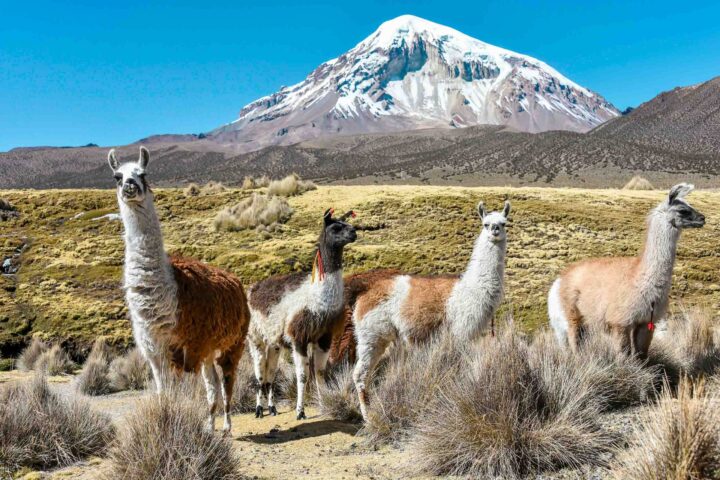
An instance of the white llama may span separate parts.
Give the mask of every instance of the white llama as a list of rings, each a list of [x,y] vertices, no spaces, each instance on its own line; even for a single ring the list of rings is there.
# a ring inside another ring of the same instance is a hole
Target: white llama
[[[154,206],[154,196],[145,178],[149,157],[148,150],[141,146],[139,160],[120,165],[113,149],[109,153],[108,159],[117,184],[117,197],[124,228],[125,251],[124,286],[135,342],[150,364],[158,394],[163,390],[166,367],[171,366],[177,371],[196,372],[201,367],[210,408],[209,427],[214,429],[214,417],[218,404],[217,392],[219,383],[215,362],[223,371],[222,394],[224,413],[224,432],[231,430],[229,407],[238,363],[242,354],[249,323],[249,311],[241,281],[231,274],[190,259],[168,256],[165,251],[160,225]]]
[[[473,341],[489,329],[496,310],[503,298],[504,273],[506,248],[506,224],[510,210],[510,203],[506,202],[502,212],[485,213],[482,201],[478,206],[478,212],[482,221],[482,229],[474,244],[472,255],[463,275],[431,276],[407,275],[395,271],[379,270],[350,276],[346,283],[346,298],[348,310],[352,312],[352,322],[355,333],[357,359],[353,374],[363,417],[367,419],[368,399],[367,392],[368,378],[390,343],[399,341],[406,345],[425,341],[442,326],[446,326],[461,341]]]
[[[701,228],[705,222],[705,217],[686,202],[685,197],[694,187],[685,183],[673,186],[667,198],[651,211],[647,218],[647,233],[640,255],[636,257],[611,257],[586,260],[569,266],[553,284],[548,297],[548,311],[551,325],[559,342],[564,345],[568,343],[573,351],[577,350],[584,331],[589,327],[598,327],[609,330],[626,352],[645,358],[651,343],[654,331],[654,323],[664,317],[667,310],[677,246],[682,228]]]

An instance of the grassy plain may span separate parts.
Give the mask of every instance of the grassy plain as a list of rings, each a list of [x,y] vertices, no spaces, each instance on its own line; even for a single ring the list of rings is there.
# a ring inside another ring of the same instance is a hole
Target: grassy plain
[[[181,189],[156,189],[156,202],[168,251],[192,256],[237,273],[248,285],[271,274],[309,269],[323,211],[331,206],[340,211],[354,209],[358,215],[354,222],[366,228],[346,251],[346,272],[356,272],[374,268],[396,268],[415,273],[450,273],[463,271],[480,226],[475,207],[481,199],[489,209],[499,209],[507,197],[513,204],[508,251],[506,297],[502,307],[527,332],[546,324],[546,293],[556,274],[570,262],[592,256],[636,254],[642,244],[646,213],[665,197],[666,191],[635,191],[535,188],[479,188],[416,186],[324,186],[288,200],[294,212],[289,222],[268,237],[252,230],[216,233],[212,223],[218,211],[252,194],[236,188],[187,198]],[[123,260],[122,222],[104,216],[117,212],[114,190],[8,190],[0,192],[21,214],[0,224],[0,259],[12,256],[21,245],[27,245],[19,257],[20,269],[16,276],[0,276],[0,348],[6,357],[14,354],[33,335],[63,341],[72,352],[86,351],[99,334],[120,347],[132,342],[120,285]],[[680,243],[672,290],[671,312],[696,305],[716,311],[720,308],[720,251],[717,241],[720,224],[720,192],[696,191],[688,200],[708,217],[706,228],[685,232]]]

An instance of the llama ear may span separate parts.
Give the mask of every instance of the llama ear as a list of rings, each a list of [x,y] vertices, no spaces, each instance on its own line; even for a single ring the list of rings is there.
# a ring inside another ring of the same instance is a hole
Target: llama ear
[[[334,208],[330,208],[326,210],[324,214],[324,222],[326,225],[332,222],[332,216],[334,212]]]
[[[140,166],[143,170],[145,170],[149,162],[150,157],[149,152],[144,146],[140,146],[140,153],[138,162]]]
[[[685,198],[689,193],[695,189],[694,185],[685,183],[681,183],[672,187],[669,192],[668,203],[671,204],[677,199]]]
[[[484,205],[484,204],[482,201],[478,203],[477,208],[478,213],[481,219],[483,219],[486,215],[486,211]]]
[[[116,157],[115,150],[116,149],[111,149],[108,154],[108,162],[112,170],[115,171],[119,167],[119,163]]]
[[[507,218],[509,215],[511,209],[511,205],[509,200],[506,200],[504,204],[504,207],[502,213],[505,218]]]

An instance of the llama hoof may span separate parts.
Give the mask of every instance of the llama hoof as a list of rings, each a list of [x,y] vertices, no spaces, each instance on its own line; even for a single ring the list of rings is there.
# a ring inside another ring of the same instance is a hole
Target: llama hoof
[[[255,418],[263,418],[263,407],[261,406],[257,406],[255,412]]]
[[[277,416],[277,411],[275,406],[274,405],[269,407],[269,414],[273,416]]]
[[[300,420],[307,419],[306,415],[303,409],[302,411],[298,412],[297,415],[297,420]]]

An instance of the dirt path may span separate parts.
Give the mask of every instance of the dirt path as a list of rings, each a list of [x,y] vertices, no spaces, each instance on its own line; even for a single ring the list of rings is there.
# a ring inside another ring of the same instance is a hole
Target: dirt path
[[[232,439],[242,463],[241,472],[250,478],[267,479],[281,478],[336,479],[386,479],[404,477],[400,464],[403,460],[403,451],[393,447],[386,447],[376,450],[365,445],[362,438],[356,436],[358,426],[325,418],[314,407],[307,408],[308,420],[297,421],[291,406],[282,404],[276,417],[267,416],[257,420],[253,414],[242,414],[233,416]],[[123,392],[116,394],[94,397],[85,396],[95,410],[109,414],[118,426],[122,426],[125,416],[132,411],[148,392]],[[22,478],[28,479],[63,479],[84,480],[97,479],[105,467],[103,459],[94,458],[81,463],[51,472],[33,472]],[[71,377],[49,377],[51,387],[63,396],[75,394]],[[0,373],[0,384],[10,381],[28,380],[33,374],[14,371]]]

